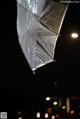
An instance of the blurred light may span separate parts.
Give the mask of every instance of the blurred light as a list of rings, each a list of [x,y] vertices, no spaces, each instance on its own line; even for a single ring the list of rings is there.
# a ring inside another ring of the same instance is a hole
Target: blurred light
[[[46,100],[49,101],[50,99],[50,97],[46,97]]]
[[[57,85],[57,81],[55,81],[55,85]]]
[[[56,101],[52,103],[55,105],[57,105],[57,101]]]
[[[76,97],[74,96],[72,96],[71,99],[76,99]]]
[[[52,108],[50,106],[47,110],[48,114],[51,114],[52,112]]]
[[[74,114],[74,110],[71,110],[70,113],[73,114]]]
[[[48,113],[45,113],[45,118],[48,118]]]
[[[20,117],[17,119],[22,119],[22,117]]]
[[[55,119],[55,117],[56,116],[52,115],[52,119]]]
[[[66,107],[67,106],[62,106],[62,109],[65,109]]]
[[[33,71],[33,74],[35,74],[35,71]]]
[[[40,118],[40,112],[37,112],[37,118]]]
[[[60,97],[58,105],[60,107],[62,107],[62,99]]]
[[[80,112],[78,112],[78,115],[80,115]]]
[[[68,96],[66,99],[66,110],[68,114],[70,111],[70,100]]]
[[[78,38],[78,34],[77,33],[73,33],[72,32],[71,37],[75,39],[76,38]]]
[[[59,114],[56,114],[56,118],[60,117],[59,116]]]
[[[18,111],[17,114],[21,115],[23,113],[20,111]]]

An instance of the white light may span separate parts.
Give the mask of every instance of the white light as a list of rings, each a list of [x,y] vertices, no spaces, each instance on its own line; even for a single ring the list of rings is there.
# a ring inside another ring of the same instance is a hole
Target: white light
[[[46,100],[49,101],[50,99],[50,97],[46,97]]]
[[[45,113],[45,118],[48,118],[48,113]]]
[[[55,102],[53,102],[54,105],[58,105],[57,104],[56,100]]]
[[[37,118],[40,118],[40,112],[37,112]]]
[[[67,106],[62,106],[62,109],[65,109],[66,107]]]
[[[22,117],[20,117],[17,119],[22,119]]]
[[[72,32],[71,37],[75,39],[76,38],[78,38],[78,34],[77,33],[73,33]]]
[[[55,119],[55,116],[53,114],[52,119]]]

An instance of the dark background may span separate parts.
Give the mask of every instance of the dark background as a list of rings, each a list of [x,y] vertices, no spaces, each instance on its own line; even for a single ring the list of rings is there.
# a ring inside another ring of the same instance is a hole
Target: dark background
[[[79,81],[80,77],[80,36],[79,38],[75,40],[70,37],[70,34],[75,31],[76,32],[80,35],[80,4],[70,4],[65,17],[61,30],[61,35],[58,39],[56,46],[55,53],[55,58],[56,62],[53,62],[46,65],[36,70],[36,74],[33,74],[23,54],[20,46],[19,46],[17,33],[16,26],[17,10],[16,1],[14,0],[7,0],[1,4],[1,8],[0,13],[1,11],[0,18],[1,22],[0,23],[0,69],[0,102],[5,102],[0,105],[5,108],[9,106],[12,107],[16,108],[15,107],[20,104],[18,103],[22,104],[21,101],[26,100],[28,96],[29,98],[36,97],[55,96],[76,95],[80,95],[80,85]],[[55,85],[55,80],[57,83],[57,85]]]

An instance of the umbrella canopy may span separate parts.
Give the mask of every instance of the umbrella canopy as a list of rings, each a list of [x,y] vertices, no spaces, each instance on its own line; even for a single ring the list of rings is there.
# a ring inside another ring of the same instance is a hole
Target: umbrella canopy
[[[63,4],[59,2],[51,0],[17,0],[17,27],[18,39],[23,52],[27,61],[28,61],[29,65],[30,66],[32,71],[34,71],[38,68],[51,62],[54,61],[54,58],[56,43],[59,36],[62,24],[67,10],[68,6],[67,4]]]

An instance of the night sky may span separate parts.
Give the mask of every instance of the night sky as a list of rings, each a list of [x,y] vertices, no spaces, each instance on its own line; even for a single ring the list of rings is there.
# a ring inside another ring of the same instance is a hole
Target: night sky
[[[72,4],[69,5],[60,33],[62,35],[58,38],[55,50],[55,58],[56,62],[53,62],[46,65],[36,70],[36,74],[33,74],[23,54],[20,46],[18,42],[18,39],[16,27],[17,9],[15,0],[8,0],[4,2],[3,1],[1,8],[1,14],[0,31],[1,29],[0,35],[1,33],[0,40],[0,87],[0,91],[2,96],[2,100],[4,99],[5,95],[7,95],[6,97],[7,99],[18,100],[19,98],[23,99],[27,97],[28,96],[35,96],[33,97],[40,96],[46,96],[51,95],[49,96],[60,95],[74,95],[78,94],[79,96],[80,85],[79,81],[80,77],[80,37],[77,39],[72,39],[69,35],[73,32],[77,32],[80,36],[80,3]]]

